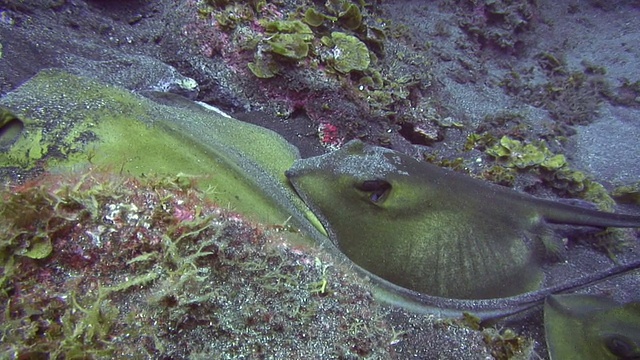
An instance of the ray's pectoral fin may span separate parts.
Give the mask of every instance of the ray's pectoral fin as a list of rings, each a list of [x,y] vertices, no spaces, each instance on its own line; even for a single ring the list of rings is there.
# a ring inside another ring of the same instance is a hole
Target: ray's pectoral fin
[[[459,299],[486,299],[512,296],[539,289],[544,276],[537,253],[523,237],[531,238],[532,244],[539,235],[512,227],[506,226],[496,219],[484,219],[484,223],[480,224],[472,218],[473,214],[459,214],[455,216],[446,216],[450,223],[446,224],[441,221],[426,222],[425,230],[415,232],[421,238],[412,242],[417,249],[410,257],[415,259],[402,278],[415,280],[409,288],[427,294]],[[420,225],[414,224],[414,229],[420,229]],[[426,239],[427,229],[429,235]]]
[[[640,302],[632,302],[621,305],[608,298],[597,296],[572,294],[570,295],[553,295],[546,298],[544,309],[545,330],[550,359],[555,360],[597,360],[620,359],[640,359]]]

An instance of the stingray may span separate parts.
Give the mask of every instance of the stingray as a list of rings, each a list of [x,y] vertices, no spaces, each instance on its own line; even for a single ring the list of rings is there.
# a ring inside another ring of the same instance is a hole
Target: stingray
[[[543,278],[542,261],[546,248],[553,243],[554,233],[548,225],[553,223],[605,227],[640,227],[640,216],[609,213],[538,198],[503,187],[491,184],[420,161],[401,153],[355,140],[348,143],[340,150],[320,156],[296,161],[286,174],[296,191],[323,223],[333,243],[351,260],[365,270],[390,283],[392,292],[407,291],[418,295],[417,303],[423,302],[422,295],[450,299],[490,299],[514,297],[540,290]],[[510,303],[520,305],[527,300],[516,299]],[[546,294],[538,294],[533,301],[540,301]],[[501,307],[494,303],[487,306]]]
[[[544,316],[545,332],[548,349],[551,360],[579,360],[640,359],[640,302],[631,302],[624,304],[619,304],[608,298],[592,295],[569,294],[571,295],[552,295],[546,298],[544,309]]]
[[[243,123],[172,95],[147,94],[149,98],[143,98],[128,91],[55,70],[45,70],[0,100],[8,112],[0,111],[0,168],[18,169],[44,165],[47,170],[76,166],[89,161],[95,166],[109,166],[134,176],[153,174],[184,174],[204,176],[197,182],[200,186],[216,188],[210,195],[216,202],[228,205],[247,216],[265,223],[283,223],[303,231],[283,235],[304,237],[299,241],[312,240],[321,245],[340,262],[353,263],[338,249],[346,245],[341,216],[348,217],[358,229],[353,240],[363,245],[365,251],[378,251],[359,236],[368,236],[374,246],[384,235],[392,244],[406,228],[397,228],[392,216],[420,218],[420,204],[407,201],[406,214],[384,207],[404,188],[383,177],[393,175],[394,159],[401,159],[395,153],[352,143],[344,149],[316,160],[301,160],[287,173],[300,192],[319,214],[325,212],[325,225],[332,233],[332,241],[314,223],[314,216],[290,187],[284,173],[298,157],[298,151],[278,135],[266,129]],[[355,270],[375,280],[373,290],[378,299],[416,311],[455,317],[468,310],[483,318],[504,316],[538,304],[552,291],[571,289],[565,286],[498,300],[479,300],[476,292],[466,292],[470,300],[427,296],[436,293],[423,286],[424,294],[396,285],[356,265]],[[375,219],[359,211],[348,199],[353,196],[345,187],[352,171],[364,178],[372,174],[373,182],[361,182],[359,201],[368,201],[381,206]],[[549,235],[543,227],[529,227],[516,224],[519,230],[507,238],[526,252],[532,251],[516,241],[521,233]],[[536,288],[539,268],[536,261],[527,261],[526,254],[517,254],[511,257],[520,260],[522,270],[532,270],[530,288]],[[459,207],[460,219],[466,210],[460,206],[471,194],[467,191],[452,196],[448,208]],[[313,193],[335,179],[336,193],[324,192],[315,201]],[[434,228],[422,229],[428,233],[444,236],[447,232],[446,224],[434,224]],[[603,276],[599,275],[580,279],[572,284],[579,286]],[[467,251],[475,262],[483,262],[482,256]],[[318,173],[327,172],[313,181],[313,167]],[[486,234],[479,234],[471,239],[486,240]],[[403,259],[387,258],[387,265]],[[455,286],[467,287],[460,281],[454,279]],[[404,159],[412,168],[417,161]],[[506,246],[486,246],[499,251]],[[516,265],[503,272],[519,270]],[[414,273],[413,279],[419,282],[419,274]],[[316,181],[318,186],[305,186]],[[498,271],[489,267],[486,272]],[[359,249],[355,242],[351,249]]]

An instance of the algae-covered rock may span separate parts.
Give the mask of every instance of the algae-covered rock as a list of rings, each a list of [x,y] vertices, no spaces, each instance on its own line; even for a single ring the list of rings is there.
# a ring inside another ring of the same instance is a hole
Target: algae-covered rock
[[[361,41],[357,37],[340,32],[332,32],[331,37],[332,43],[334,44],[332,64],[336,71],[346,74],[353,70],[362,71],[368,68],[370,63],[370,58],[367,46]]]
[[[389,344],[395,336],[390,323],[354,327],[349,333],[343,329],[384,317],[387,310],[375,302],[364,279],[334,263],[326,254],[282,240],[280,233],[270,231],[208,200],[206,194],[189,184],[183,185],[165,177],[136,179],[120,174],[92,170],[44,173],[25,184],[9,183],[0,185],[0,261],[0,359],[186,359],[190,358],[213,359],[253,358],[258,347],[265,358],[282,359],[333,358],[338,351],[356,354],[364,349],[375,359],[389,359]],[[314,336],[290,346],[290,339],[301,335],[301,330]]]
[[[45,70],[0,100],[0,104],[12,112],[3,115],[0,155],[0,167],[20,170],[70,168],[89,165],[110,169],[137,177],[147,177],[151,175],[174,176],[185,174],[198,178],[198,184],[203,189],[209,189],[210,197],[217,203],[266,223],[283,223],[293,215],[291,225],[306,226],[303,213],[296,214],[299,201],[287,186],[284,172],[298,156],[297,150],[277,134],[269,130],[236,120],[175,95],[162,93],[156,94],[154,101],[125,90],[55,70]],[[20,119],[23,128],[10,119]],[[11,140],[4,140],[9,132]]]

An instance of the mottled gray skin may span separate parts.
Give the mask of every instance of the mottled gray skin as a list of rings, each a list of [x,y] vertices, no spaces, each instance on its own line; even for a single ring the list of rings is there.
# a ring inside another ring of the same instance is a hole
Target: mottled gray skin
[[[636,216],[607,213],[536,198],[510,189],[494,185],[422,162],[395,151],[351,141],[340,150],[321,156],[297,161],[286,174],[298,193],[321,220],[338,248],[359,266],[387,281],[407,290],[389,288],[393,290],[416,292],[425,296],[454,299],[493,299],[517,296],[539,289],[543,275],[540,263],[541,243],[548,243],[553,234],[546,224],[556,223],[605,227],[640,227],[640,217]],[[524,304],[527,299],[513,299],[514,304]],[[488,303],[489,307],[500,306]]]

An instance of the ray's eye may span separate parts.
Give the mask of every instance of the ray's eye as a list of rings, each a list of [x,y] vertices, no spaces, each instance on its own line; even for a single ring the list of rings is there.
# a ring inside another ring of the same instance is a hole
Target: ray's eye
[[[611,353],[616,356],[620,359],[640,359],[640,348],[630,339],[624,336],[620,335],[610,335],[605,338],[605,342],[606,346]]]
[[[369,199],[374,203],[379,203],[383,201],[388,195],[391,189],[391,184],[386,181],[382,180],[368,180],[363,182],[356,186],[361,191],[369,193]]]

